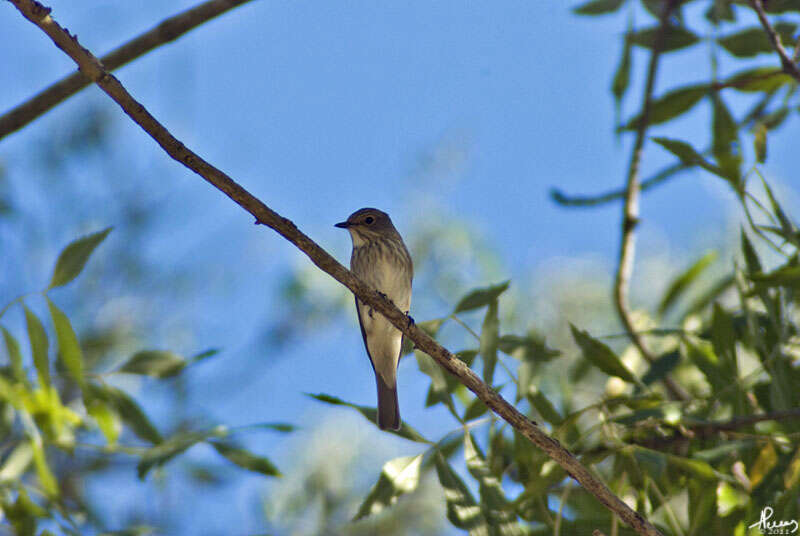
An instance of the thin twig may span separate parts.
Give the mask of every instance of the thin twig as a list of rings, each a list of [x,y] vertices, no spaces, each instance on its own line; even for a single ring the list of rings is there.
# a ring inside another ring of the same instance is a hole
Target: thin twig
[[[756,13],[765,31],[772,46],[777,53],[781,61],[783,71],[800,81],[800,69],[786,51],[781,43],[780,37],[767,18],[764,8],[762,0],[748,0],[750,5]]]
[[[123,44],[100,59],[107,70],[112,71],[153,50],[176,39],[189,31],[231,9],[252,0],[210,0],[166,19],[148,31]],[[76,72],[51,85],[33,97],[0,116],[0,139],[22,128],[68,98],[90,85],[92,81],[80,72]]]
[[[675,4],[675,0],[670,0],[665,3],[661,16],[660,29],[656,37],[651,54],[643,99],[642,109],[627,175],[623,213],[621,245],[614,287],[614,298],[617,311],[624,328],[644,359],[650,363],[654,362],[656,358],[645,345],[643,339],[634,327],[630,314],[628,302],[628,295],[635,257],[635,230],[639,220],[639,200],[640,194],[639,169],[648,126],[653,93],[660,55],[671,12]],[[690,396],[669,376],[665,376],[662,380],[671,397],[678,400],[687,400]]]
[[[48,35],[54,43],[75,61],[83,73],[91,79],[105,92],[173,158],[220,190],[254,217],[256,223],[270,227],[305,253],[314,264],[351,290],[358,299],[381,314],[448,372],[453,375],[498,415],[555,461],[586,490],[640,534],[651,536],[661,535],[658,529],[622,501],[556,440],[546,434],[524,415],[484,382],[463,362],[442,346],[415,324],[387,298],[367,285],[306,235],[290,220],[281,216],[252,195],[227,175],[187,148],[149,113],[96,58],[50,16],[50,9],[33,0],[9,0],[28,19]]]
[[[581,208],[597,206],[624,199],[626,194],[626,189],[623,188],[600,194],[590,195],[569,195],[556,188],[551,188],[550,193],[551,199],[561,206],[572,208]],[[677,173],[683,170],[693,167],[680,162],[671,165],[663,169],[651,177],[641,182],[640,187],[640,191],[645,191],[662,183],[671,178]]]

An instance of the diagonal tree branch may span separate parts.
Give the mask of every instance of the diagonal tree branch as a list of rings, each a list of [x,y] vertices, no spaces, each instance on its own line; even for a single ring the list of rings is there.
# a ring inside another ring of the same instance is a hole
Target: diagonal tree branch
[[[618,314],[626,332],[645,360],[651,363],[655,361],[655,357],[646,346],[642,337],[634,326],[629,312],[628,296],[635,255],[636,228],[639,222],[639,202],[641,186],[639,178],[642,154],[647,132],[653,91],[665,33],[668,28],[670,16],[677,0],[668,0],[664,5],[660,23],[660,29],[656,36],[650,59],[644,92],[641,116],[637,130],[627,176],[623,211],[622,234],[619,258],[614,287],[614,299]],[[689,395],[669,376],[664,376],[663,382],[671,397],[678,400],[687,400]]]
[[[314,264],[348,288],[362,301],[377,310],[414,342],[416,346],[436,360],[443,368],[456,377],[491,409],[534,444],[544,451],[589,492],[608,508],[640,534],[650,536],[662,535],[657,529],[615,495],[556,440],[541,431],[537,426],[479,378],[469,367],[414,324],[385,297],[369,287],[296,227],[293,222],[272,210],[221,171],[184,146],[139,103],[135,100],[115,77],[107,71],[99,60],[79,44],[77,40],[50,17],[50,9],[33,0],[10,0],[24,16],[47,34],[53,42],[77,63],[80,70],[103,90],[173,158],[202,177],[255,217],[257,223],[267,225],[304,252]]]
[[[800,81],[800,69],[781,43],[780,37],[777,32],[771,24],[768,19],[765,12],[762,0],[748,0],[750,5],[757,15],[768,36],[770,42],[780,58],[783,70],[787,74]]]
[[[107,70],[112,71],[149,52],[158,47],[174,40],[200,25],[230,10],[252,0],[209,0],[163,21],[148,31],[123,44],[100,59]],[[68,98],[90,85],[92,81],[80,72],[76,72],[51,85],[33,97],[0,116],[0,139],[22,128]]]

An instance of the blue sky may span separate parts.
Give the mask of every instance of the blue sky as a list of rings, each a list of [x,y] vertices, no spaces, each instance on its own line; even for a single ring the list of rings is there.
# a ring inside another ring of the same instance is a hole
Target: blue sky
[[[618,246],[619,205],[583,211],[558,208],[547,196],[551,186],[573,193],[603,192],[623,185],[631,138],[615,139],[610,79],[619,56],[626,15],[577,19],[568,9],[574,2],[367,2],[253,1],[119,70],[118,78],[171,132],[346,262],[351,251],[348,236],[331,226],[364,205],[389,210],[401,232],[416,223],[458,217],[498,250],[505,277],[521,278],[556,259],[594,258],[610,275]],[[248,214],[167,156],[115,107],[113,150],[128,157],[142,187],[154,189],[165,213],[164,228],[143,246],[149,259],[161,269],[195,269],[209,278],[209,293],[191,297],[193,306],[174,321],[193,333],[184,350],[223,346],[225,354],[189,378],[198,409],[208,400],[215,419],[234,424],[273,420],[312,423],[328,414],[302,396],[302,392],[325,392],[364,404],[373,404],[374,386],[352,318],[274,355],[253,353],[252,338],[266,309],[281,314],[269,291],[272,276],[298,264],[294,248],[266,228],[253,226]],[[734,205],[727,189],[712,177],[687,172],[642,199],[641,251],[673,254],[681,260],[730,233]],[[6,2],[0,12],[0,31],[6,44],[0,66],[0,110],[6,110],[75,68],[69,60]],[[53,16],[99,55],[192,3],[188,2],[73,2],[52,0]],[[90,88],[27,128],[0,142],[0,159],[8,168],[42,136],[85,106],[106,99],[97,88]],[[709,79],[707,48],[666,55],[657,89]],[[422,430],[435,431],[437,413],[422,409],[425,381],[407,362],[401,370],[401,409]],[[771,141],[768,176],[789,185],[797,122],[790,121]],[[709,116],[706,103],[671,127],[652,131],[706,144]],[[251,367],[259,374],[222,401],[214,396],[231,367]],[[655,143],[647,146],[644,176],[672,161]],[[255,445],[280,463],[289,440],[271,438]],[[211,533],[224,530],[227,520],[213,515],[191,520]],[[74,230],[55,228],[49,246],[52,259]],[[622,116],[628,116],[637,108],[641,82],[636,76]],[[228,491],[233,501],[259,489],[258,479]],[[70,207],[51,206],[51,219],[57,223]],[[641,73],[647,56],[637,50],[633,66]],[[45,263],[29,278],[44,277],[52,265]],[[258,530],[258,517],[249,510],[248,529]],[[438,314],[429,310],[412,312],[421,320]],[[98,228],[119,223],[98,221]],[[404,444],[397,451],[415,452]]]

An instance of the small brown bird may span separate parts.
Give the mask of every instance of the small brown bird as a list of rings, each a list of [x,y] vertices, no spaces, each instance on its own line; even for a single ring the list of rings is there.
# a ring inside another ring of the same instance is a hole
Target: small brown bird
[[[413,271],[413,263],[404,242],[386,213],[373,208],[363,208],[353,213],[345,222],[337,223],[336,227],[347,229],[350,233],[353,245],[350,267],[352,271],[366,283],[385,295],[400,309],[408,314],[411,298]],[[402,333],[380,314],[361,302],[356,298],[355,302],[363,339],[376,377],[378,399],[377,410],[377,424],[382,429],[398,430],[401,423],[397,397],[396,372],[402,346]]]

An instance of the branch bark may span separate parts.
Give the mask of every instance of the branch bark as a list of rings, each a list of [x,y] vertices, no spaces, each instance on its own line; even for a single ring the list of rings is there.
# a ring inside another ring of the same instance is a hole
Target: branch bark
[[[800,69],[793,59],[789,55],[782,45],[780,38],[777,32],[771,24],[768,19],[765,12],[762,0],[749,0],[749,4],[756,13],[766,33],[771,44],[777,53],[781,61],[783,71],[796,79],[800,82]]]
[[[210,0],[164,20],[153,28],[122,45],[104,56],[100,60],[107,70],[112,71],[149,52],[158,47],[174,40],[193,29],[231,9],[252,0]],[[86,77],[80,72],[76,72],[51,85],[33,97],[0,116],[0,139],[20,129],[73,95],[92,84],[92,80]]]
[[[50,16],[50,9],[33,0],[8,0],[28,19],[48,35],[54,43],[75,61],[81,71],[105,92],[174,159],[199,175],[234,201],[255,218],[257,224],[267,225],[304,252],[314,264],[348,288],[362,301],[383,315],[415,343],[418,348],[428,354],[469,389],[499,416],[563,467],[565,471],[603,504],[640,534],[650,536],[661,536],[660,532],[651,524],[614,494],[556,440],[544,433],[530,420],[480,379],[469,367],[414,324],[409,325],[408,318],[385,297],[369,287],[296,227],[292,221],[281,216],[252,195],[224,173],[187,148],[149,113],[96,58]]]
[[[669,18],[677,0],[670,0],[665,3],[661,17],[659,30],[652,49],[644,92],[641,117],[637,130],[627,175],[623,212],[622,233],[619,258],[614,287],[614,299],[618,314],[626,332],[645,360],[651,363],[656,359],[646,346],[644,340],[635,328],[631,319],[628,302],[628,296],[635,255],[636,228],[639,222],[639,202],[641,186],[639,179],[641,159],[647,132],[652,98],[661,50],[665,34],[669,24]],[[662,380],[671,397],[677,400],[688,400],[688,394],[669,375]]]

